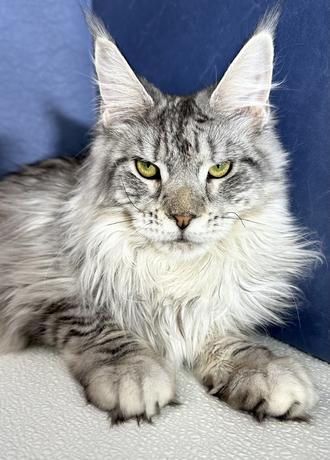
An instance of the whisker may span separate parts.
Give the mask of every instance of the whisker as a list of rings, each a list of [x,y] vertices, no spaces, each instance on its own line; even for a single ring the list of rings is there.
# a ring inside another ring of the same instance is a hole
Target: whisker
[[[129,195],[126,189],[122,180],[121,178],[122,185],[124,189],[126,195],[128,199],[130,204],[132,204],[137,210],[143,214],[145,214],[145,211],[137,207],[136,205],[131,199],[132,195],[134,197],[140,197],[140,195],[139,194]],[[148,206],[149,204],[153,202],[153,199],[150,199],[148,202],[143,204],[144,206]],[[121,202],[120,205],[123,205],[128,204],[128,203]]]
[[[260,222],[248,219],[243,218],[244,221],[254,223],[260,225],[267,225],[267,224]]]
[[[140,212],[144,214],[144,211],[143,211],[136,206],[132,201],[130,198],[128,193],[124,185],[122,178],[121,179],[122,185],[124,189],[126,195],[129,201],[135,209],[136,209]]]
[[[240,221],[243,226],[244,227],[245,227],[245,223],[244,225],[243,220],[236,212],[229,212],[226,214],[235,214],[235,215]]]
[[[131,222],[134,220],[136,220],[135,218],[131,218],[129,219],[123,220],[111,223],[106,224],[106,226],[109,226],[118,224],[122,223]]]
[[[238,221],[239,219],[242,223],[242,221],[249,222],[261,225],[267,225],[267,224],[260,222],[244,218],[242,218],[235,212],[227,212],[224,214],[235,214],[235,215],[237,218]],[[231,217],[226,217],[222,216],[222,218],[229,218]],[[234,219],[233,217],[232,219]]]
[[[118,200],[118,198],[116,202],[118,208],[120,209],[120,207],[130,204],[131,204],[131,201]],[[143,203],[144,206],[148,206],[151,202],[152,204],[152,200],[148,201],[147,203]],[[144,210],[143,212],[145,212]],[[142,210],[141,211],[142,213]]]
[[[221,219],[228,219],[237,221],[241,221],[239,222],[244,226],[242,227],[246,228],[243,222],[242,223],[242,219],[240,219],[233,217],[229,217],[221,216]]]

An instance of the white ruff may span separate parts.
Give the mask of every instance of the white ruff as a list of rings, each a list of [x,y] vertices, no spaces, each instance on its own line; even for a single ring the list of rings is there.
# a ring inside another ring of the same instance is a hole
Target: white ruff
[[[80,288],[85,303],[95,311],[101,311],[105,305],[119,325],[147,339],[153,347],[179,364],[185,361],[191,363],[207,337],[216,331],[221,333],[243,331],[271,322],[278,322],[280,317],[292,303],[296,290],[291,281],[305,272],[306,266],[315,255],[287,212],[281,200],[274,201],[265,208],[245,217],[257,223],[235,221],[229,236],[225,241],[203,253],[188,258],[158,251],[139,236],[128,223],[110,225],[123,219],[122,213],[107,214],[100,216],[89,226],[84,244],[86,251],[80,279]]]

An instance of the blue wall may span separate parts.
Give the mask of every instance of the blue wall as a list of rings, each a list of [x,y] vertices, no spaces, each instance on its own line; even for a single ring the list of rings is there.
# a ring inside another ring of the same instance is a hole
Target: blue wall
[[[74,154],[80,151],[86,143],[88,130],[94,117],[92,108],[95,90],[91,84],[92,67],[90,58],[91,42],[78,0],[12,0],[0,2],[0,134],[0,174],[15,170],[23,163],[32,162],[61,153]],[[90,1],[84,0],[84,5],[89,5]]]
[[[94,119],[93,108],[95,93],[91,80],[90,41],[77,0],[12,0],[0,3],[0,50],[1,54],[0,93],[0,174],[16,169],[20,164],[49,156],[78,153],[88,141],[87,132]],[[103,19],[122,50],[136,71],[167,92],[184,94],[200,89],[218,79],[250,34],[265,10],[273,5],[274,1],[228,0],[84,0],[80,4],[92,6]],[[276,44],[277,57],[275,77],[278,81],[284,80],[282,87],[273,94],[272,101],[278,108],[279,130],[285,146],[292,154],[290,173],[292,185],[292,207],[300,222],[315,231],[323,243],[323,251],[329,258],[330,212],[330,153],[329,130],[330,109],[329,72],[330,38],[330,4],[328,0],[287,0],[282,2],[282,15],[278,29]],[[300,313],[293,312],[292,323],[288,328],[271,330],[274,335],[330,362],[330,277],[326,265],[318,269],[312,281],[304,283],[305,301]]]

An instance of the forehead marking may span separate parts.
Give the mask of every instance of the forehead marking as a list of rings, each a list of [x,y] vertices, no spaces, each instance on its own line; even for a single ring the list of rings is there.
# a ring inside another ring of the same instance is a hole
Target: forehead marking
[[[179,154],[179,158],[184,159],[191,159],[196,154],[200,153],[200,141],[199,137],[201,132],[205,129],[202,125],[206,122],[212,119],[201,110],[192,98],[172,99],[168,104],[159,114],[157,118],[161,137],[164,143],[166,158],[171,158],[171,154]]]

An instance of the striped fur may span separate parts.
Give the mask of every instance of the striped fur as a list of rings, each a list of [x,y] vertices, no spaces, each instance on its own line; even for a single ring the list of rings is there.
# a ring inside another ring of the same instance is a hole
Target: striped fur
[[[297,294],[296,279],[307,273],[317,255],[308,237],[297,225],[289,211],[286,179],[287,157],[276,136],[275,125],[268,103],[272,65],[272,35],[265,21],[263,28],[248,44],[219,85],[187,97],[167,96],[135,75],[101,26],[94,23],[96,69],[101,92],[100,114],[89,156],[84,159],[56,159],[26,168],[22,173],[11,175],[0,183],[0,348],[4,351],[22,349],[31,342],[55,346],[63,356],[72,373],[84,388],[87,399],[100,408],[110,412],[114,422],[137,416],[149,419],[163,406],[175,400],[175,367],[187,364],[207,386],[234,407],[251,410],[261,418],[265,415],[303,418],[316,400],[311,384],[300,366],[286,359],[278,359],[269,351],[243,337],[259,325],[281,321]],[[157,163],[161,180],[149,180],[140,176],[135,166],[137,158]],[[210,179],[208,168],[229,159],[233,167],[223,179]],[[175,215],[192,217],[188,227],[183,229],[176,224]],[[235,84],[238,71],[240,79],[247,68],[243,86]]]

